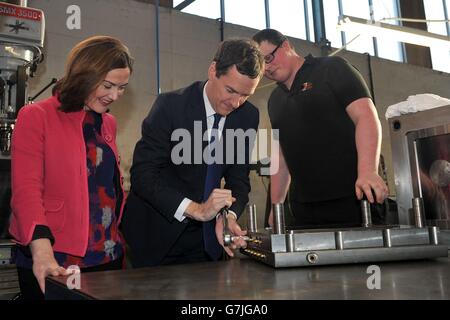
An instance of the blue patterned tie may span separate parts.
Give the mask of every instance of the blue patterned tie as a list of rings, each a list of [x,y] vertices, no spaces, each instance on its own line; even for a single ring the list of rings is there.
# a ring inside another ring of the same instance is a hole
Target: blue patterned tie
[[[214,218],[210,221],[203,223],[203,235],[205,250],[212,260],[218,260],[222,254],[222,246],[218,243],[215,232],[215,227],[216,219]],[[221,174],[220,166],[215,163],[207,165],[207,171],[205,181],[204,193],[203,200],[206,202],[214,188],[220,188]],[[222,117],[217,112],[214,116],[214,123],[212,129],[210,141],[208,147],[212,148],[216,138],[216,135],[218,139],[218,128],[219,122]],[[210,155],[214,158],[214,148]]]

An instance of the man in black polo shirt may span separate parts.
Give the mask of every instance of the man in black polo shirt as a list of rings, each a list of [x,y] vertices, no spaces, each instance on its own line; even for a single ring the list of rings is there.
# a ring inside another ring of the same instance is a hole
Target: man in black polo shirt
[[[285,36],[273,29],[265,29],[255,34],[253,38],[259,45],[266,62],[265,77],[278,82],[278,87],[272,92],[268,104],[268,109],[272,127],[279,130],[280,153],[272,155],[272,163],[279,163],[279,170],[271,176],[271,203],[283,203],[289,190],[290,208],[295,218],[295,225],[303,228],[314,227],[352,226],[361,225],[360,201],[365,193],[370,202],[382,203],[388,194],[387,186],[378,174],[378,167],[381,139],[381,126],[369,91],[360,73],[344,59],[337,57],[314,58],[310,55],[305,58],[297,54]],[[272,212],[269,217],[269,224],[274,225]]]

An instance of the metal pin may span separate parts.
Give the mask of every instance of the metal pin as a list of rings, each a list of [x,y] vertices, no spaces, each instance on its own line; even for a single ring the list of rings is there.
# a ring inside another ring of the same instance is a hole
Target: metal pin
[[[336,232],[335,233],[335,241],[336,249],[339,250],[343,250],[344,248],[343,233],[342,231],[338,231]]]
[[[228,209],[225,205],[218,213],[222,215],[223,225],[223,240],[224,246],[229,246],[231,245],[233,241],[228,226],[228,221],[227,217],[228,211]]]
[[[286,252],[294,252],[295,250],[294,232],[293,230],[289,230],[286,234],[285,236],[286,238]]]
[[[438,235],[438,228],[436,226],[433,226],[429,227],[429,236],[430,244],[433,245],[437,245],[439,244]]]
[[[283,203],[279,203],[277,204],[273,204],[274,225],[274,234],[283,234],[286,232],[285,228],[284,213],[284,207]]]
[[[247,204],[248,218],[248,230],[251,232],[257,232],[257,228],[256,211],[256,205],[254,204],[249,204],[248,206]]]
[[[391,248],[392,246],[391,233],[390,229],[384,229],[383,232],[383,241],[384,247]]]
[[[412,199],[413,209],[415,220],[415,224],[417,228],[423,228],[424,226],[424,207],[423,198],[419,197],[417,197]]]
[[[370,202],[367,200],[362,200],[361,203],[361,211],[362,215],[363,227],[367,228],[372,226],[372,220],[371,215]]]

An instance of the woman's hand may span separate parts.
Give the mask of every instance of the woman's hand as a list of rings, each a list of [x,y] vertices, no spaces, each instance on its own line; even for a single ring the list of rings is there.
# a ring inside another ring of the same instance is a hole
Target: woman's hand
[[[53,250],[51,245],[50,240],[45,238],[46,239],[41,239],[33,240],[30,245],[33,261],[33,273],[36,278],[43,293],[45,293],[45,280],[47,276],[62,276],[71,274],[71,272],[60,266],[58,264],[54,256]]]

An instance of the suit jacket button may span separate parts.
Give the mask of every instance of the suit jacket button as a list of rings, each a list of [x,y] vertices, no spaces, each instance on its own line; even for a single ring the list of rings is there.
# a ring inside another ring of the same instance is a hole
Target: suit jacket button
[[[106,142],[111,142],[112,140],[112,136],[110,135],[105,135],[104,138]]]

